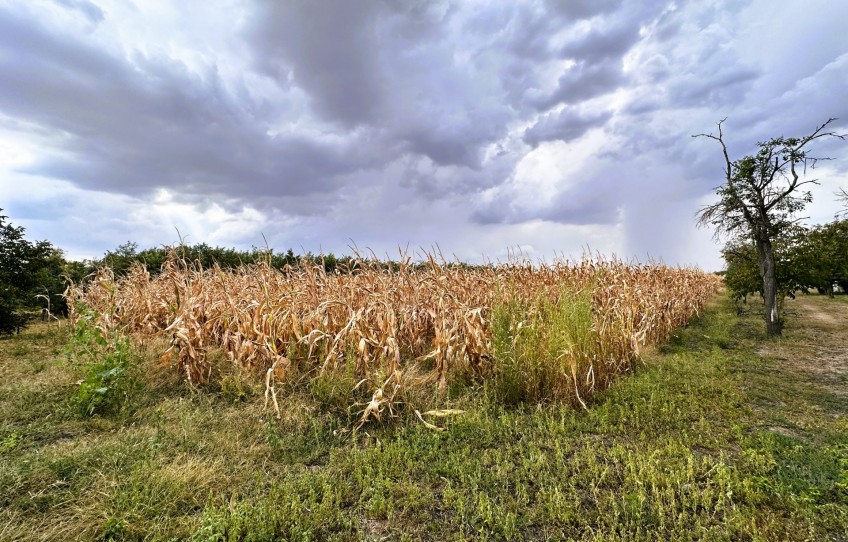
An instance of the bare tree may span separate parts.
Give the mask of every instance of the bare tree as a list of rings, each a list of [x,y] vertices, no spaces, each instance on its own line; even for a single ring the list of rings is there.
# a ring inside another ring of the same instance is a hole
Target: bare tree
[[[845,208],[845,209],[837,214],[837,219],[841,215],[848,217],[848,191],[843,188],[838,191],[834,194],[837,196],[837,200],[842,202]]]
[[[827,137],[845,139],[845,135],[825,130],[836,119],[830,118],[807,136],[792,138],[780,137],[757,143],[759,151],[731,162],[721,126],[726,119],[718,122],[718,134],[697,134],[692,137],[705,137],[718,141],[722,148],[725,168],[725,183],[715,189],[720,200],[701,209],[698,214],[698,226],[713,226],[717,237],[725,235],[750,239],[756,245],[759,270],[763,283],[766,329],[769,336],[781,335],[782,326],[777,299],[778,286],[776,277],[773,241],[796,222],[795,215],[812,201],[811,193],[802,187],[818,183],[816,179],[802,179],[808,168],[813,169],[818,161],[830,159],[808,155],[808,148],[812,142]]]

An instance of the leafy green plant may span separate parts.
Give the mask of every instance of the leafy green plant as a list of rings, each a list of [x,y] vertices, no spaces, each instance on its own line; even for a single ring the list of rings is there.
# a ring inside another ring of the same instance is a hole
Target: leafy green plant
[[[119,412],[127,406],[131,394],[138,384],[138,379],[134,376],[133,354],[129,339],[125,336],[115,331],[108,332],[93,323],[97,316],[95,312],[89,309],[83,309],[77,322],[75,333],[70,345],[69,353],[73,364],[81,369],[83,375],[73,401],[84,416],[109,414]]]
[[[349,413],[351,404],[356,400],[355,394],[357,382],[352,366],[348,364],[345,368],[336,372],[328,372],[324,374],[319,374],[309,381],[309,390],[312,396],[321,408],[328,412],[344,417]]]
[[[98,540],[106,542],[107,541],[111,541],[123,539],[127,526],[126,522],[120,518],[112,517],[108,518],[104,524]]]
[[[22,440],[22,434],[15,432],[13,432],[0,439],[0,454],[7,453],[5,452],[11,451],[18,447]]]
[[[235,370],[221,376],[219,383],[221,397],[226,401],[233,404],[246,401],[252,397],[258,395],[256,380],[251,377],[236,366]]]

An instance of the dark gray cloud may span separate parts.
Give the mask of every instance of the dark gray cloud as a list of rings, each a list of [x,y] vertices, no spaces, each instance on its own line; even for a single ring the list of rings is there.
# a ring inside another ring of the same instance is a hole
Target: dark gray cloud
[[[249,38],[255,46],[253,52],[255,65],[262,71],[284,85],[294,82],[309,94],[314,110],[324,118],[348,126],[373,122],[383,101],[384,86],[380,82],[379,45],[375,27],[378,5],[374,2],[337,2],[325,0],[296,0],[289,2],[262,2],[257,6],[249,32]]]
[[[594,24],[588,28],[575,26],[567,34],[569,39],[555,50],[555,57],[570,62],[559,76],[555,87],[548,92],[535,88],[530,88],[525,95],[526,101],[540,111],[545,111],[560,104],[575,104],[604,95],[624,86],[629,81],[624,69],[624,57],[642,38],[641,29],[655,18],[662,4],[647,7],[631,5],[618,9],[618,3],[601,3],[596,8]]]
[[[566,19],[572,20],[590,18],[598,15],[602,13],[614,11],[621,5],[622,0],[571,0],[567,1],[553,0],[546,0],[545,5],[551,13],[556,14]]]
[[[760,76],[758,70],[751,68],[722,65],[715,71],[704,78],[702,73],[693,74],[680,78],[670,85],[668,91],[670,101],[680,107],[720,107],[742,102],[750,87],[750,83]]]
[[[563,74],[559,77],[555,90],[547,95],[541,95],[537,92],[528,93],[528,101],[541,111],[547,110],[559,104],[576,104],[614,91],[625,83],[626,78],[622,71],[620,59],[596,62],[580,62],[572,66]]]
[[[626,21],[626,24],[620,24],[607,29],[593,29],[577,39],[569,42],[560,49],[559,53],[561,57],[592,63],[603,61],[611,58],[620,60],[639,39],[639,26],[638,21]]]
[[[132,63],[89,45],[67,40],[33,21],[0,10],[0,69],[5,83],[0,88],[0,108],[6,114],[53,130],[55,149],[46,149],[37,162],[26,169],[30,173],[69,180],[85,188],[135,194],[146,193],[157,187],[175,187],[191,195],[278,196],[297,195],[326,190],[334,185],[334,175],[379,163],[378,153],[362,142],[318,138],[298,133],[270,135],[267,121],[252,114],[255,104],[237,102],[214,71],[199,76],[177,61],[136,55]]]
[[[603,126],[612,116],[612,111],[603,111],[592,113],[584,113],[574,109],[566,108],[559,112],[543,115],[534,125],[525,130],[523,140],[534,149],[541,142],[558,140],[566,142],[579,138],[590,129]]]
[[[335,2],[304,2],[261,4],[255,11],[247,31],[256,66],[283,86],[296,85],[308,94],[313,111],[322,119],[348,128],[361,126],[379,131],[379,138],[396,143],[407,152],[424,155],[439,165],[479,168],[479,154],[483,146],[501,137],[512,114],[500,98],[496,79],[475,79],[476,72],[487,69],[486,65],[476,66],[474,55],[485,55],[478,44],[463,51],[463,43],[450,43],[444,33],[454,14],[447,6],[431,3],[392,3],[370,2],[341,5]],[[469,55],[463,65],[456,56],[461,53]],[[491,94],[489,98],[480,99],[480,92]]]
[[[472,220],[480,224],[520,224],[535,220],[542,220],[557,223],[575,225],[611,225],[617,221],[621,203],[618,198],[612,197],[609,191],[615,187],[614,178],[595,176],[576,186],[566,190],[549,199],[541,199],[531,203],[521,200],[534,195],[521,193],[522,189],[518,187],[500,192],[496,197],[476,206],[472,215]]]

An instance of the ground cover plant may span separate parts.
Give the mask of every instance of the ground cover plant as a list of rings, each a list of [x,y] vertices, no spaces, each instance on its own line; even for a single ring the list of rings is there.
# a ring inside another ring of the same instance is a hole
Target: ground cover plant
[[[699,311],[718,288],[719,279],[700,270],[593,260],[536,265],[525,263],[483,266],[450,265],[430,257],[426,263],[414,265],[405,258],[397,265],[359,259],[346,269],[328,274],[324,266],[308,261],[279,270],[263,263],[233,269],[210,268],[176,257],[176,251],[155,277],[140,265],[118,279],[106,268],[84,287],[70,289],[75,320],[83,309],[95,315],[91,323],[104,333],[119,331],[139,342],[162,339],[162,363],[174,366],[192,385],[204,385],[215,379],[216,359],[225,357],[234,369],[266,376],[266,397],[280,416],[281,387],[298,383],[317,389],[348,388],[349,404],[361,403],[361,423],[409,411],[422,418],[421,412],[436,411],[452,383],[490,383],[509,402],[559,400],[582,405],[592,393],[607,388],[617,375],[629,373],[642,347],[662,341]]]
[[[844,338],[848,298],[813,295],[787,301],[788,322],[781,341],[766,340],[759,317],[761,305],[739,315],[731,299],[720,299],[657,348],[643,351],[636,372],[587,400],[588,411],[565,402],[505,405],[495,391],[484,387],[455,397],[451,406],[465,412],[443,419],[444,431],[434,431],[417,422],[367,425],[355,433],[333,434],[349,421],[344,408],[334,408],[332,385],[287,388],[280,419],[262,408],[263,383],[234,372],[203,388],[192,387],[158,364],[159,343],[134,345],[138,389],[126,393],[123,407],[89,415],[79,409],[78,391],[90,364],[100,363],[118,347],[107,340],[103,353],[83,354],[72,342],[72,330],[62,324],[39,324],[20,335],[0,339],[0,540],[12,540],[844,540],[848,527],[848,402],[845,397],[848,369]]]

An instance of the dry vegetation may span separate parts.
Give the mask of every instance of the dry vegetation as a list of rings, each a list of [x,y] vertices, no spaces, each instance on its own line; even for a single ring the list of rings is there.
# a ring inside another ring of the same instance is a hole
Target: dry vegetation
[[[267,394],[278,411],[278,384],[337,374],[351,374],[365,398],[361,420],[395,414],[397,405],[408,405],[410,390],[425,390],[428,396],[439,396],[452,380],[481,381],[509,373],[523,390],[517,395],[523,399],[563,399],[581,404],[593,391],[606,388],[615,376],[630,371],[641,347],[662,341],[699,311],[720,286],[718,278],[696,270],[653,265],[632,266],[616,261],[559,262],[536,266],[524,263],[475,267],[445,264],[432,257],[424,264],[414,265],[407,259],[392,267],[375,261],[357,261],[353,269],[327,274],[321,266],[307,263],[279,270],[260,263],[229,272],[216,267],[208,269],[172,256],[156,277],[140,266],[119,281],[105,268],[85,288],[70,289],[77,310],[93,311],[93,323],[106,331],[123,330],[139,341],[164,336],[162,362],[176,366],[192,384],[205,384],[213,375],[215,352],[222,353],[243,371],[266,374]]]

